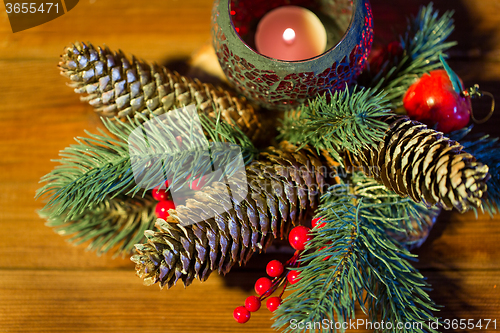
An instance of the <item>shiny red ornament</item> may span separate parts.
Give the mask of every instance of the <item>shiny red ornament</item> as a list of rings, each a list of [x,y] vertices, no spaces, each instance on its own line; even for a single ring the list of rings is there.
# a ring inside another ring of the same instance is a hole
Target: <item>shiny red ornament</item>
[[[259,310],[261,306],[261,301],[258,297],[251,295],[253,296],[249,296],[245,301],[245,307],[248,311],[253,312],[255,312]]]
[[[300,281],[301,277],[300,279],[299,274],[301,272],[297,271],[293,270],[294,271],[291,271],[287,274],[287,278],[288,282],[292,285]]]
[[[269,311],[273,312],[280,306],[282,301],[280,297],[271,297],[267,300],[266,305],[266,306],[269,310]]]
[[[469,122],[472,109],[470,98],[465,96],[460,92],[455,91],[448,74],[444,69],[431,71],[430,74],[425,74],[408,89],[403,99],[403,104],[410,118],[424,123],[432,127],[436,125],[436,130],[447,133],[466,127]]]
[[[280,261],[276,260],[272,260],[267,264],[266,269],[267,274],[271,277],[277,277],[281,275],[283,273],[284,269],[283,265]]]
[[[262,295],[268,291],[271,287],[272,283],[270,279],[265,277],[262,277],[257,280],[255,284],[255,290],[258,295]]]
[[[312,228],[314,228],[319,224],[318,228],[321,228],[325,226],[326,224],[325,222],[319,223],[321,220],[321,218],[313,218],[311,224]]]
[[[235,320],[239,323],[247,323],[250,318],[250,311],[243,306],[238,306],[233,312],[233,316]]]
[[[290,231],[289,238],[289,242],[292,247],[297,250],[301,251],[305,249],[305,243],[313,238],[312,237],[312,236],[308,234],[308,233],[310,229],[304,226],[297,226]]]
[[[164,201],[168,200],[168,192],[164,189],[160,189],[159,187],[155,187],[152,191],[152,195],[154,199],[160,201]]]
[[[165,201],[159,201],[156,206],[155,208],[155,212],[157,217],[162,219],[166,219],[169,215],[168,210],[171,209],[175,209],[175,205],[173,201],[171,200],[167,200]]]

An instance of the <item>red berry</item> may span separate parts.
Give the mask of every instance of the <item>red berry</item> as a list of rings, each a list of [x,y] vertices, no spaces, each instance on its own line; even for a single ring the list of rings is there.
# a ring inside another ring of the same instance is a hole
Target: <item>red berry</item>
[[[261,301],[258,297],[254,296],[249,296],[245,301],[245,308],[249,311],[251,312],[255,312],[260,309],[261,305]]]
[[[164,189],[160,189],[159,187],[155,187],[152,191],[152,195],[155,200],[162,201],[168,200],[168,194],[166,190]]]
[[[304,226],[297,226],[290,231],[289,238],[289,242],[291,246],[295,249],[300,251],[305,249],[305,243],[311,239],[313,238],[308,234],[308,233],[310,229]]]
[[[188,180],[190,189],[197,191],[203,188],[206,183],[206,179],[204,175],[200,178],[196,178],[192,180],[191,179],[191,173],[188,177]]]
[[[319,224],[320,225],[316,228],[321,228],[325,226],[326,224],[325,222],[319,223],[317,222],[321,221],[321,218],[314,218],[311,223],[313,229],[314,228]]]
[[[262,277],[257,280],[255,284],[255,290],[258,295],[262,295],[268,291],[271,287],[272,283],[271,280],[265,277]]]
[[[277,277],[281,275],[283,273],[284,269],[283,265],[280,261],[276,260],[272,260],[267,264],[266,269],[267,274],[271,277]]]
[[[290,271],[287,275],[287,278],[288,282],[292,285],[300,281],[301,278],[299,276],[299,271],[292,270],[294,271]]]
[[[233,312],[233,316],[235,320],[239,323],[246,323],[250,318],[250,311],[243,306],[238,306]]]
[[[443,69],[431,71],[430,74],[425,74],[408,89],[403,99],[403,104],[407,112],[408,116],[412,119],[423,122],[431,126],[437,125],[437,130],[447,133],[453,131],[458,130],[466,126],[469,122],[472,107],[471,106],[470,98],[462,96],[460,93],[455,91],[447,72]]]
[[[280,297],[271,297],[267,300],[266,305],[266,306],[269,310],[269,311],[273,312],[280,306],[281,302],[282,301]]]
[[[171,209],[175,209],[175,205],[173,201],[171,200],[168,200],[164,201],[160,201],[156,204],[155,211],[157,217],[159,218],[166,219],[169,215],[168,210]]]

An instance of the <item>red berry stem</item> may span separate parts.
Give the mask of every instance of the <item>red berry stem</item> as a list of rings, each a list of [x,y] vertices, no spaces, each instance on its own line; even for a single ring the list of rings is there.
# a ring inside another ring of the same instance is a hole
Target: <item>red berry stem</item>
[[[271,287],[263,294],[259,297],[261,301],[265,299],[274,293],[280,285],[284,282],[285,284],[283,291],[280,296],[281,297],[288,282],[286,278],[290,270],[285,269],[281,275],[273,279]],[[297,250],[296,250],[293,256],[285,262],[285,267],[299,267],[297,266],[301,263],[298,263],[298,259],[300,258],[301,251]]]
[[[284,294],[286,287],[288,283],[288,280],[285,279],[285,280],[282,291],[279,296],[281,299],[283,294]]]
[[[277,259],[272,261],[266,266],[266,270],[269,276],[274,277],[271,282],[266,276],[258,279],[255,285],[255,289],[259,297],[255,296],[248,297],[245,302],[245,306],[236,307],[233,314],[235,320],[240,323],[246,323],[250,318],[250,312],[254,312],[259,309],[263,300],[269,298],[266,304],[267,308],[273,312],[279,307],[282,301],[282,297],[289,282],[288,279],[288,275],[291,271],[285,268],[294,267],[300,267],[300,262],[299,261],[301,254],[304,250],[304,243],[312,238],[308,233],[310,229],[308,228],[298,226],[295,234],[294,239],[291,243],[292,247],[297,248],[293,256],[286,261],[283,266]],[[282,285],[283,283],[283,287],[279,297],[269,297]],[[263,292],[269,283],[270,281],[271,284],[267,290]]]

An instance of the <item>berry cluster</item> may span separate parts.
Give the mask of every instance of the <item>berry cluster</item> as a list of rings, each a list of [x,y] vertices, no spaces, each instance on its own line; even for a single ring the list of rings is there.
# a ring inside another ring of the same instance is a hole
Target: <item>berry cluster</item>
[[[260,296],[249,296],[245,301],[245,305],[237,307],[233,313],[234,319],[239,323],[246,323],[250,318],[250,312],[254,312],[260,309],[262,301],[267,298],[266,306],[272,313],[279,307],[282,302],[282,296],[288,283],[292,285],[300,281],[299,272],[295,270],[288,270],[288,268],[298,267],[298,260],[302,251],[305,249],[305,243],[312,239],[309,233],[310,229],[304,226],[297,226],[290,231],[289,238],[289,243],[296,251],[292,257],[284,264],[277,260],[272,260],[267,264],[266,271],[269,277],[262,277],[257,280],[255,284],[255,291]],[[270,297],[282,283],[283,288],[279,296]],[[317,224],[318,218],[315,223],[313,219],[313,226]]]
[[[159,187],[155,187],[152,191],[153,198],[159,201],[155,208],[155,213],[158,218],[166,219],[169,215],[168,210],[171,209],[175,209],[175,205],[168,190],[162,189]],[[193,175],[189,174],[187,180],[189,183],[189,188],[194,191],[197,191],[201,189],[206,185],[207,181],[205,176],[200,177],[190,181]],[[168,187],[170,182],[166,181],[164,186]]]
[[[169,215],[168,210],[171,209],[175,209],[175,205],[173,201],[170,196],[169,192],[167,190],[157,187],[152,190],[152,195],[154,199],[158,200],[158,204],[157,202],[155,209],[155,213],[158,218],[166,219]]]

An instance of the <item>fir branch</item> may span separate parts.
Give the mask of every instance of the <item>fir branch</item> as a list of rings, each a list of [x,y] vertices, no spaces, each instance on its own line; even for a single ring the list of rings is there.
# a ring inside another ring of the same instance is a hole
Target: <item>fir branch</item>
[[[488,190],[482,199],[482,208],[487,211],[491,215],[496,214],[500,212],[500,141],[499,143],[500,138],[483,134],[467,135],[461,143],[466,151],[470,153],[481,163],[488,165],[489,169],[490,178],[487,182]]]
[[[364,304],[363,291],[370,289],[367,283],[369,280],[368,271],[363,269],[368,263],[364,254],[360,249],[359,224],[357,207],[353,206],[349,197],[343,197],[330,203],[323,203],[321,210],[330,213],[321,215],[326,224],[323,228],[328,229],[328,233],[324,233],[322,238],[315,234],[315,238],[307,244],[306,248],[327,246],[325,249],[310,253],[303,256],[299,268],[301,280],[287,289],[296,290],[289,295],[275,312],[273,327],[288,332],[297,332],[291,324],[321,323],[324,319],[332,321],[336,317],[339,322],[345,322],[354,317],[356,303]],[[336,253],[328,260],[324,260],[327,251]],[[312,327],[304,327],[304,333]],[[311,329],[316,330],[318,326]]]
[[[421,8],[417,16],[409,19],[406,33],[399,38],[402,47],[404,51],[402,57],[397,57],[386,62],[378,73],[370,73],[370,69],[364,72],[358,82],[367,87],[372,87],[377,91],[385,91],[387,95],[386,97],[390,102],[391,108],[395,109],[402,106],[402,98],[405,93],[411,84],[422,75],[443,66],[439,60],[439,56],[444,54],[447,50],[456,44],[456,42],[445,42],[454,29],[452,16],[453,12],[446,12],[441,16],[433,8],[433,4],[432,3]]]
[[[89,241],[88,250],[95,251],[99,255],[119,246],[115,251],[115,255],[129,255],[133,250],[135,244],[145,242],[144,231],[153,229],[156,219],[154,209],[157,202],[150,195],[146,195],[145,198],[120,196],[119,198],[107,199],[96,205],[93,209],[89,209],[74,218],[70,221],[67,221],[67,214],[63,214],[56,216],[46,215],[42,213],[41,216],[47,219],[46,225],[54,228],[57,233],[64,236],[71,235],[68,241],[76,245]]]
[[[424,204],[415,202],[408,197],[404,198],[392,191],[372,178],[367,176],[360,172],[357,172],[352,174],[347,183],[350,184],[352,193],[361,198],[366,202],[373,204],[370,209],[370,218],[384,224],[384,228],[387,233],[398,241],[404,246],[410,248],[416,243],[426,238],[429,231],[432,225],[429,225],[429,217],[432,221],[439,214],[440,209],[436,207],[427,208]],[[339,185],[342,187],[346,185]]]
[[[241,151],[246,164],[250,163],[255,155],[256,149],[248,138],[241,132],[234,136],[234,129],[219,119],[215,123],[202,116],[202,127],[211,137],[218,138],[230,145],[214,145],[207,147],[203,135],[196,134],[190,120],[174,124],[157,121],[146,130],[142,122],[146,119],[135,119],[125,123],[102,118],[104,124],[111,134],[106,133],[100,129],[100,135],[87,133],[89,137],[80,137],[75,140],[79,143],[63,150],[60,154],[59,166],[42,178],[41,182],[48,182],[37,193],[37,197],[48,197],[48,201],[42,212],[50,218],[56,218],[64,213],[64,221],[75,219],[105,200],[122,194],[134,197],[142,189],[144,197],[146,190],[164,184],[166,170],[171,175],[170,186],[178,185],[191,175],[204,175],[211,166],[200,162],[206,160],[206,152],[210,147],[213,164],[226,166],[226,173],[231,174],[232,159],[230,155],[223,152],[229,150]],[[137,153],[131,156],[129,150],[129,137],[136,128],[141,128],[143,132],[134,132],[135,138],[134,142]],[[136,168],[141,170],[142,184],[137,184],[130,159],[133,157]],[[174,130],[189,138],[181,143],[170,133]],[[147,140],[139,138],[144,132],[148,132]]]
[[[372,322],[422,322],[422,329],[408,330],[406,332],[435,332],[426,325],[431,320],[435,320],[431,312],[436,310],[436,306],[429,298],[427,294],[428,285],[422,275],[407,262],[417,256],[412,255],[390,236],[388,231],[393,231],[409,225],[410,218],[419,218],[418,209],[413,209],[417,204],[399,198],[385,189],[379,187],[363,175],[355,174],[353,178],[353,185],[345,183],[334,186],[322,198],[322,203],[318,214],[327,225],[313,230],[313,239],[307,244],[306,249],[311,251],[303,256],[299,268],[301,280],[289,288],[294,291],[276,311],[274,327],[289,332],[294,329],[289,323],[322,323],[324,319],[342,323],[354,318],[355,301],[359,303],[362,310],[369,315]],[[394,332],[393,327],[382,332]],[[325,327],[315,326],[320,330]]]
[[[309,144],[319,149],[327,149],[335,160],[342,163],[339,152],[346,149],[354,154],[358,154],[366,146],[376,146],[383,137],[388,127],[387,123],[380,120],[381,116],[386,116],[389,111],[383,93],[376,94],[372,89],[347,88],[343,91],[336,91],[328,96],[320,96],[299,108],[299,110],[286,112],[281,131],[281,139],[304,145]]]

